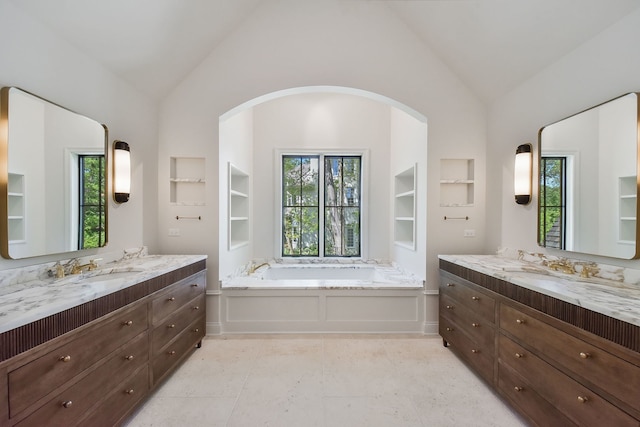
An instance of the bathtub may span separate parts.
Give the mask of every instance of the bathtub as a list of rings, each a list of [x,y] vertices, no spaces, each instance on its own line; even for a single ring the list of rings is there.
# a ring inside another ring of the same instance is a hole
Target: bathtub
[[[221,281],[220,300],[220,328],[222,333],[435,333],[438,324],[425,324],[426,291],[423,280],[390,263],[355,262],[331,263],[306,263],[294,259],[292,262],[272,261],[249,274],[250,268],[243,268],[239,274]]]
[[[423,281],[392,264],[360,264],[356,263],[344,264],[321,263],[317,264],[289,263],[274,263],[260,266],[254,273],[240,275],[222,282],[222,288],[248,289],[287,288],[307,289],[312,288],[377,288],[398,288],[418,289],[424,286]]]

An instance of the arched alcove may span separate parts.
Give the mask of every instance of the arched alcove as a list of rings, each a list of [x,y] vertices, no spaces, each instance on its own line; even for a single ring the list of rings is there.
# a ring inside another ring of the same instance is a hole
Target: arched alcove
[[[367,150],[369,154],[369,166],[363,178],[368,181],[369,205],[366,213],[367,239],[366,257],[394,261],[423,278],[426,267],[426,187],[427,119],[414,109],[385,96],[360,89],[334,86],[307,86],[276,91],[250,100],[220,115],[219,161],[220,179],[219,222],[220,226],[219,243],[219,277],[224,278],[252,260],[278,258],[275,196],[277,191],[274,177],[275,153],[278,149],[296,150],[354,148]],[[416,246],[412,248],[395,245],[393,237],[393,188],[395,175],[414,166],[417,172],[416,209]],[[242,194],[240,204],[246,205],[242,213],[235,212],[229,187],[235,176],[235,182],[245,181],[246,190],[232,189]],[[237,236],[231,234],[233,220],[238,227]]]

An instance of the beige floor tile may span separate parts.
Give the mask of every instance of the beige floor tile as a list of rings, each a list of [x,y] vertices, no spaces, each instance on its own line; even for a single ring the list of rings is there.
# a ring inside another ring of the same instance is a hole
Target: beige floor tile
[[[516,415],[436,337],[425,337],[417,335],[240,335],[204,339],[203,345],[156,392],[132,418],[127,427],[150,426],[228,427],[263,426],[301,427],[414,426],[434,427],[463,426],[511,427],[524,425],[521,419]]]

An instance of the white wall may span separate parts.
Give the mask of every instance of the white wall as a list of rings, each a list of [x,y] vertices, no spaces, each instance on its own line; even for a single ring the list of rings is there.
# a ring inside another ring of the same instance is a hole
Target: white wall
[[[180,152],[205,156],[209,165],[218,165],[218,117],[236,106],[260,96],[281,90],[297,87],[325,85],[357,88],[386,96],[410,107],[427,118],[429,125],[429,138],[426,194],[432,195],[438,192],[438,159],[466,156],[477,159],[476,206],[469,211],[472,221],[466,224],[442,224],[437,197],[429,197],[426,207],[439,213],[428,217],[427,228],[429,236],[427,286],[433,289],[438,287],[437,254],[444,252],[481,252],[484,247],[484,181],[486,138],[486,119],[484,107],[462,82],[456,78],[432,51],[382,4],[375,2],[306,2],[283,0],[262,2],[251,16],[214,50],[162,103],[160,112],[159,181],[159,235],[161,250],[169,253],[176,245],[209,255],[209,289],[216,289],[218,282],[218,221],[217,206],[208,205],[201,210],[204,220],[195,225],[198,238],[167,237],[167,229],[172,226],[172,210],[168,208],[168,158]],[[218,200],[218,170],[212,168],[207,174],[207,192],[211,192],[210,200]],[[462,234],[465,227],[474,227],[478,233],[476,239],[464,239]],[[213,297],[207,306],[210,317],[217,317],[217,303]],[[429,307],[429,315],[435,319],[437,310],[435,300]]]
[[[110,145],[114,139],[125,140],[131,144],[133,185],[130,203],[117,206],[111,201],[109,207],[109,242],[107,248],[85,251],[74,255],[103,253],[147,244],[152,251],[156,249],[157,165],[156,145],[157,133],[157,111],[153,102],[80,51],[62,40],[42,25],[5,0],[0,1],[0,86],[16,86],[91,118],[108,126]],[[61,259],[65,256],[58,255],[20,260],[0,260],[0,269],[9,268]]]
[[[235,269],[249,262],[253,256],[254,238],[252,238],[252,226],[258,219],[256,213],[250,214],[249,229],[249,244],[229,251],[229,242],[228,223],[229,207],[228,193],[229,185],[229,162],[245,173],[249,174],[249,198],[250,206],[255,204],[254,199],[260,195],[256,194],[252,184],[255,173],[253,168],[254,128],[253,121],[254,113],[252,109],[247,109],[220,121],[220,155],[218,169],[224,178],[220,179],[219,198],[220,213],[219,224],[219,249],[220,277],[224,278],[233,273]],[[266,213],[266,208],[262,207],[259,213]]]
[[[427,124],[396,108],[392,108],[390,118],[390,138],[391,150],[390,155],[391,183],[395,175],[415,166],[416,180],[416,193],[414,201],[416,205],[415,238],[415,250],[393,244],[394,236],[394,204],[390,202],[390,219],[388,229],[391,248],[391,259],[398,261],[404,268],[422,278],[426,278],[426,268],[427,246],[433,243],[427,240],[427,197],[434,198],[438,196],[426,193],[427,184]],[[394,191],[392,183],[390,201],[394,199]]]
[[[490,108],[488,140],[488,187],[496,190],[488,194],[488,231],[487,251],[495,251],[499,246],[544,252],[536,243],[537,195],[527,207],[516,205],[513,199],[513,166],[515,147],[524,142],[532,142],[537,148],[537,132],[543,126],[625,93],[640,90],[640,57],[637,53],[637,42],[640,38],[640,11],[636,11],[567,55],[508,94],[495,102]],[[589,256],[579,254],[581,258],[599,260],[606,263],[639,267],[640,261],[627,261]],[[547,252],[558,254],[551,250]]]

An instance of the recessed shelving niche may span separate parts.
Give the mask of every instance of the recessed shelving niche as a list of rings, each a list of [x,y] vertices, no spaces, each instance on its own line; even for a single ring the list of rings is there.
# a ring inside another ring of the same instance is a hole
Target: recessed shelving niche
[[[228,169],[228,248],[230,251],[249,244],[249,187],[249,175],[229,162]]]
[[[440,159],[440,206],[447,207],[466,207],[473,206],[474,202],[474,159]]]
[[[416,184],[417,180],[416,165],[415,165],[395,175],[394,182],[394,244],[415,250],[416,246],[416,241],[415,237],[416,229]]]
[[[195,206],[205,206],[205,159],[200,157],[170,157],[170,202],[172,205]]]
[[[9,173],[8,176],[8,224],[8,236],[9,244],[25,243],[25,226],[24,175],[19,174]]]
[[[636,176],[619,177],[619,242],[633,244],[636,240],[637,214],[637,181]]]

